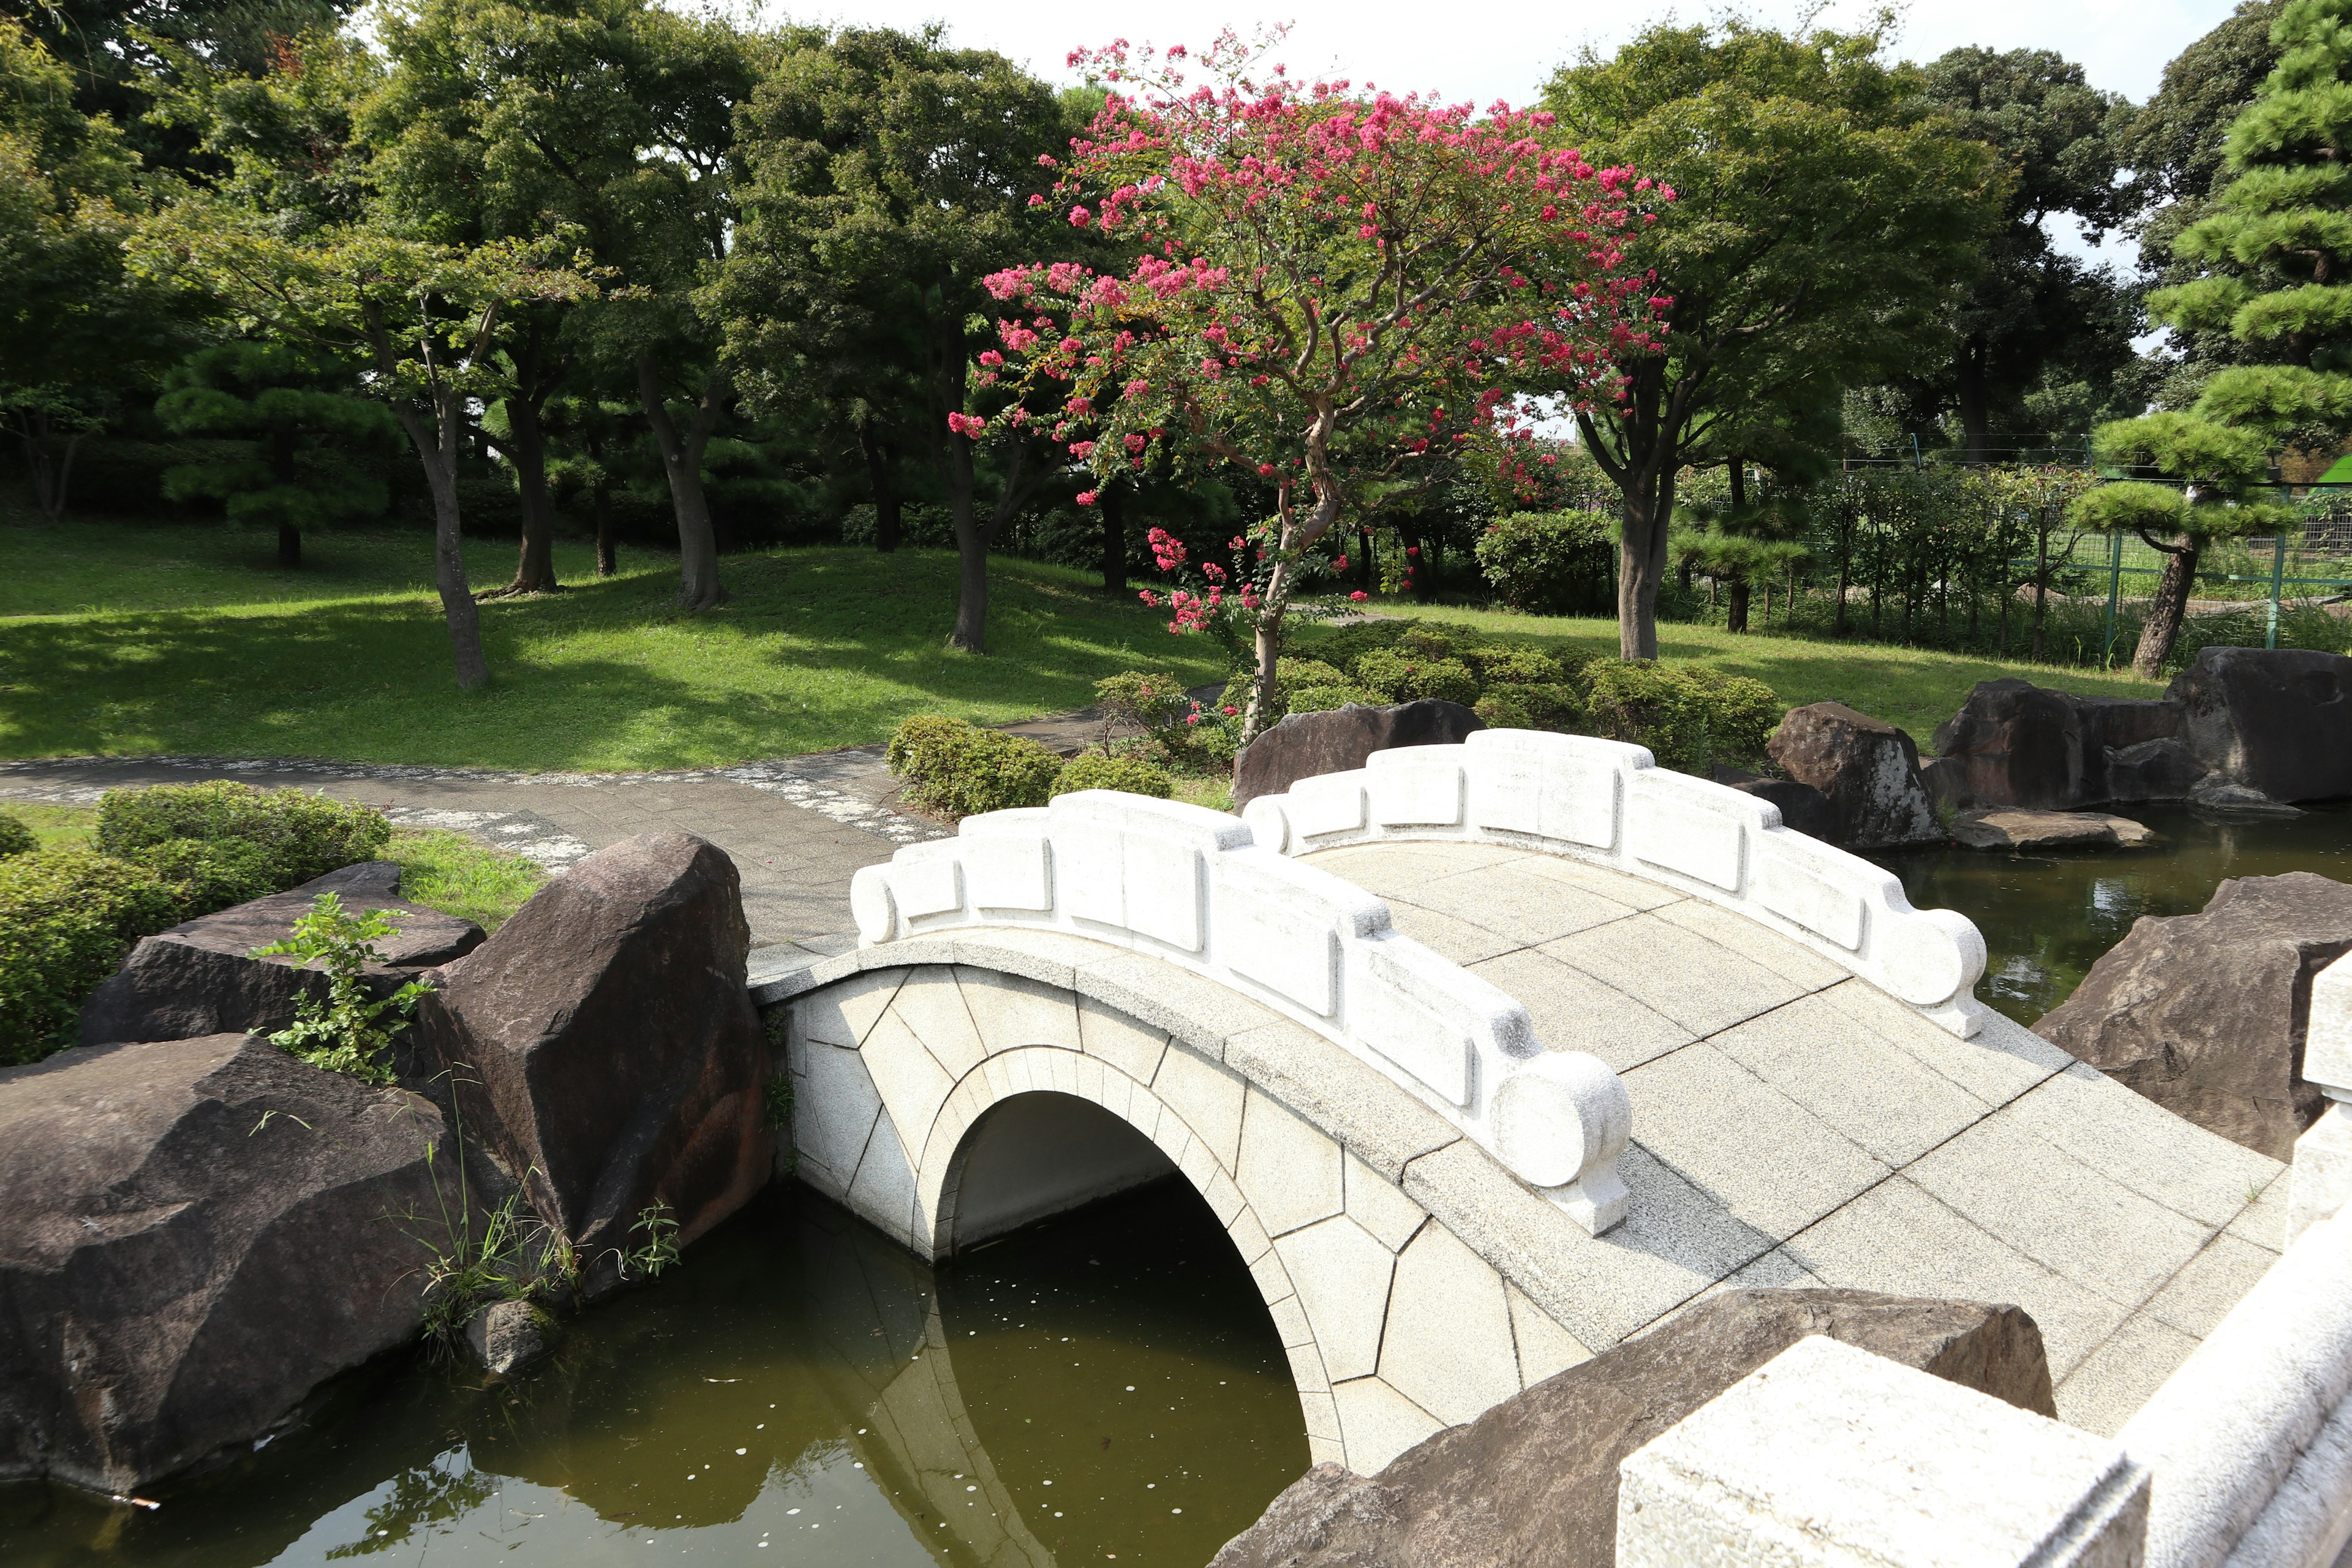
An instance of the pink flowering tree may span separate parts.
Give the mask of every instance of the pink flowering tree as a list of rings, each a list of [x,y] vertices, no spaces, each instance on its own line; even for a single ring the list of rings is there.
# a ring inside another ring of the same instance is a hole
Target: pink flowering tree
[[[1123,43],[1071,56],[1110,89],[1106,107],[1058,170],[1050,201],[1074,226],[1127,238],[1138,259],[1120,274],[1067,262],[1011,268],[986,280],[1003,310],[978,380],[1060,392],[1053,434],[1095,480],[1079,500],[1150,463],[1234,465],[1272,484],[1276,513],[1236,549],[1226,580],[1182,591],[1173,625],[1193,630],[1213,614],[1244,620],[1257,673],[1245,735],[1269,712],[1285,616],[1325,562],[1319,548],[1353,504],[1468,444],[1515,433],[1515,389],[1538,380],[1577,409],[1620,395],[1622,361],[1651,345],[1652,282],[1626,262],[1622,238],[1672,195],[1626,169],[1596,169],[1574,150],[1547,145],[1549,116],[1495,104],[1486,112],[1331,82],[1299,83],[1227,32],[1202,57],[1206,80],[1187,86],[1185,50],[1132,51]]]

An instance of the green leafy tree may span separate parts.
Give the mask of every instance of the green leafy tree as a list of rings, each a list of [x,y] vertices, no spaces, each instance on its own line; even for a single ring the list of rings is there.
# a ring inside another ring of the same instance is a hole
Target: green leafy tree
[[[111,121],[76,108],[71,73],[16,22],[0,18],[0,419],[17,439],[41,510],[54,520],[65,510],[78,447],[177,345],[183,321],[169,296],[125,270],[122,244],[138,212],[137,160]]]
[[[463,246],[419,237],[410,216],[374,197],[367,172],[370,151],[353,132],[359,115],[381,80],[380,66],[358,41],[316,34],[268,78],[206,78],[173,99],[170,112],[194,128],[225,171],[206,184],[191,188],[143,225],[137,244],[140,268],[217,300],[241,328],[329,358],[365,363],[367,392],[383,401],[422,461],[434,508],[436,584],[449,628],[458,686],[471,689],[488,679],[477,607],[466,581],[457,483],[459,460],[470,438],[470,405],[496,395],[502,384],[495,362],[509,342],[516,308],[585,298],[595,287],[576,265],[568,227],[531,239]]]
[[[2140,110],[2131,131],[2132,188],[2142,205],[2130,228],[2139,243],[2144,289],[2176,286],[2201,276],[2201,264],[2173,253],[2174,240],[2212,209],[2214,199],[2233,176],[2224,163],[2229,132],[2277,64],[2280,53],[2270,34],[2284,0],[2242,0],[2232,16],[2189,46],[2166,68],[2159,89]],[[2141,374],[2157,406],[2183,409],[2194,402],[2213,369],[2246,359],[2246,349],[2225,331],[2205,331],[2175,325],[2159,346],[2147,354]]]
[[[1953,413],[1962,431],[1962,452],[1970,461],[1989,461],[1993,421],[2020,429],[2040,411],[2029,399],[2054,384],[2082,384],[2094,400],[2111,401],[2117,374],[2135,363],[2136,298],[2110,268],[2090,266],[2056,249],[2047,229],[2053,220],[2069,219],[2094,242],[2128,217],[2134,195],[2119,176],[2127,150],[2133,111],[2122,97],[2090,87],[2081,67],[2048,50],[1969,47],[1953,49],[1925,68],[1924,96],[1958,132],[1992,147],[2011,172],[2001,224],[1986,237],[1986,267],[1952,308],[1953,351],[1944,366],[1909,384],[1916,414]]]
[[[1676,477],[1686,465],[1736,456],[1725,440],[1754,409],[1817,405],[1843,386],[1873,384],[1949,342],[1945,316],[1955,291],[1979,269],[1983,237],[1998,224],[2006,179],[1991,149],[1955,134],[1926,100],[1918,70],[1884,61],[1880,32],[1774,31],[1735,20],[1713,26],[1654,26],[1608,59],[1591,50],[1550,79],[1544,102],[1559,118],[1559,135],[1597,163],[1630,163],[1676,192],[1654,226],[1629,239],[1628,255],[1657,275],[1664,352],[1625,358],[1626,395],[1578,415],[1582,441],[1623,498],[1618,619],[1623,658],[1656,657],[1655,598],[1666,568]]]
[[[1065,469],[1042,429],[1027,428],[982,453],[954,426],[966,416],[972,359],[993,342],[985,276],[1050,244],[1060,256],[1075,249],[1029,202],[1042,157],[1066,151],[1074,123],[1053,90],[996,53],[946,47],[936,26],[918,35],[852,28],[779,55],[745,113],[746,216],[722,290],[729,355],[751,399],[768,407],[814,395],[860,401],[877,413],[861,437],[880,444],[899,434],[929,456],[955,526],[962,569],[952,644],[984,652],[988,549],[1029,498]]]
[[[2074,502],[2069,515],[2086,530],[2134,531],[2167,559],[2133,658],[2134,672],[2152,680],[2160,675],[2183,623],[2200,556],[2215,541],[2239,536],[2261,527],[2287,525],[2286,509],[2260,500],[2257,488],[2268,479],[2268,440],[2261,433],[2179,412],[2160,412],[2103,426],[2095,433],[2094,450],[2100,462],[2153,471],[2169,483],[2126,479],[2088,490]]]
[[[2183,620],[2200,551],[2213,540],[2291,523],[2284,507],[2252,503],[2252,488],[2268,478],[2268,454],[2287,441],[2340,441],[2352,425],[2352,0],[2292,0],[2278,12],[2270,34],[2279,62],[2230,129],[2221,166],[2226,177],[2198,218],[2171,238],[2170,258],[2199,274],[2150,294],[2150,315],[2179,331],[2229,342],[2231,361],[2210,372],[2192,406],[2102,427],[2098,444],[2107,460],[2148,468],[2180,487],[2176,495],[2146,485],[2111,486],[2077,502],[2079,517],[2133,529],[2168,555],[2167,566],[2134,658],[2135,670],[2151,679],[2161,670]]]
[[[351,463],[350,457],[391,439],[395,421],[382,403],[359,394],[353,367],[284,343],[240,342],[200,351],[172,374],[155,412],[175,434],[239,439],[250,445],[245,456],[173,467],[164,474],[164,491],[174,500],[199,495],[221,499],[232,521],[277,529],[279,565],[299,567],[302,535],[341,520],[382,515],[388,499],[382,479]]]

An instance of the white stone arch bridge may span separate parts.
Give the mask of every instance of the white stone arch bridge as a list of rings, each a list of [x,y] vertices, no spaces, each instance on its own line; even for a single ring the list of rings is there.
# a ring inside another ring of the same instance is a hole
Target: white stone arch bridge
[[[2202,1311],[2168,1303],[2192,1277],[2208,1305],[2251,1284],[2276,1163],[2201,1131],[2100,1077],[1975,1001],[1984,943],[1962,916],[1912,910],[1889,872],[1783,827],[1769,803],[1654,765],[1643,749],[1586,738],[1489,730],[1461,745],[1405,748],[1252,804],[1244,818],[1102,791],[965,820],[957,838],[909,847],[855,879],[856,950],[753,972],[754,998],[784,1008],[797,1175],[927,1259],[1138,1184],[1180,1172],[1217,1215],[1255,1278],[1289,1356],[1313,1456],[1369,1474],[1412,1444],[1609,1346],[1722,1285],[1826,1284],[2020,1302],[2042,1323],[2066,1417],[2111,1431],[2202,1335]]]

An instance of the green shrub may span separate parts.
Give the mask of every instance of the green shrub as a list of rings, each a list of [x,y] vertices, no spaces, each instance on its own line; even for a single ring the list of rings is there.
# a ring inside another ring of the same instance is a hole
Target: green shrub
[[[1487,527],[1474,549],[1481,572],[1507,605],[1523,612],[1549,615],[1599,612],[1606,596],[1612,532],[1605,520],[1590,512],[1512,513]]]
[[[1716,763],[1748,763],[1762,757],[1765,740],[1780,718],[1778,699],[1769,687],[1750,679],[1702,669],[1682,669],[1644,662],[1611,661],[1598,661],[1591,668],[1587,718],[1599,734],[1646,746],[1661,765],[1705,776]]]
[[[1164,770],[1139,757],[1087,751],[1064,763],[1051,788],[1052,796],[1082,790],[1113,790],[1165,799],[1173,795],[1173,782]]]
[[[290,789],[265,791],[231,781],[111,791],[101,800],[94,844],[101,853],[149,866],[169,879],[189,884],[188,911],[205,912],[299,885],[335,868],[378,856],[390,837],[390,825],[382,814],[365,806]]]
[[[131,941],[167,928],[182,918],[180,889],[147,867],[83,850],[50,850],[19,854],[0,860],[0,1067],[26,1064],[76,1043],[77,1014],[83,1000],[117,968]]]
[[[1479,696],[1479,682],[1468,665],[1458,659],[1408,652],[1402,641],[1397,648],[1366,653],[1355,662],[1355,683],[1379,694],[1391,704],[1432,698],[1470,706]]]
[[[37,847],[37,838],[31,829],[16,817],[0,813],[0,858],[30,852]]]
[[[1096,682],[1097,700],[1108,718],[1154,732],[1181,723],[1190,707],[1186,689],[1178,677],[1164,670],[1128,670]]]
[[[901,722],[885,752],[892,771],[910,783],[909,797],[919,805],[953,819],[996,810],[1045,805],[1063,765],[1060,756],[1034,740],[973,726],[962,721],[937,716],[917,716]]]
[[[1298,714],[1335,710],[1352,703],[1367,706],[1381,706],[1384,700],[1378,694],[1343,681],[1332,684],[1302,687],[1289,695],[1288,712]]]
[[[1450,636],[1428,626],[1413,625],[1398,637],[1394,645],[1395,650],[1413,660],[1442,660],[1454,658],[1457,652],[1456,644]]]
[[[1474,672],[1484,688],[1503,685],[1517,686],[1559,683],[1565,676],[1560,661],[1541,650],[1518,645],[1491,644],[1465,648],[1459,657]]]
[[[1514,689],[1502,688],[1480,697],[1473,706],[1473,712],[1489,728],[1530,729],[1538,728],[1528,705]]]

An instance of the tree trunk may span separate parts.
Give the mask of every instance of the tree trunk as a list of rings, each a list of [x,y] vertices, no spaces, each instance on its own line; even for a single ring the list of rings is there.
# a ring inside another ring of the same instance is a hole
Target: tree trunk
[[[1750,585],[1744,576],[1735,575],[1727,582],[1727,631],[1745,634],[1748,629],[1748,615],[1750,605]]]
[[[54,452],[47,415],[32,416],[31,427],[19,434],[33,482],[37,507],[50,522],[59,521],[66,508],[72,466],[82,435],[78,432],[67,436],[61,458]]]
[[[641,403],[663,461],[676,517],[681,556],[680,606],[693,612],[713,607],[730,598],[719,582],[716,535],[701,477],[702,458],[718,418],[726,386],[723,376],[715,371],[706,378],[693,417],[682,431],[668,413],[653,353],[641,353],[637,365]]]
[[[616,553],[609,477],[602,471],[601,467],[592,489],[592,510],[595,531],[596,574],[601,578],[613,576],[616,571]]]
[[[528,391],[506,400],[511,434],[508,455],[515,465],[521,504],[521,533],[517,567],[513,579],[496,594],[556,593],[560,587],[552,563],[553,507],[546,481],[546,446],[541,416],[541,400]]]
[[[1622,536],[1617,611],[1620,626],[1621,659],[1654,660],[1657,656],[1656,602],[1668,562],[1666,518],[1671,514],[1674,487],[1672,471],[1635,474],[1635,483],[1622,488],[1625,515]]]
[[[298,479],[297,454],[297,433],[291,426],[279,426],[270,429],[268,444],[268,461],[273,479],[278,486],[291,488]],[[278,525],[278,563],[281,569],[298,570],[302,564],[300,526],[290,521],[281,520]]]
[[[2152,680],[2158,679],[2183,624],[2199,556],[2199,547],[2192,538],[2184,534],[2174,546],[2157,545],[2168,555],[2156,595],[2135,652],[2132,668],[2141,678]]]
[[[1964,456],[1969,463],[1987,463],[1990,452],[1989,396],[1984,364],[1988,348],[1980,335],[1973,334],[1962,342],[1955,364],[1955,397],[1963,432]]]
[[[859,445],[868,470],[870,487],[877,515],[875,547],[879,553],[894,552],[901,543],[903,529],[902,502],[891,481],[890,452],[875,433],[870,414],[862,412],[856,422]]]
[[[1110,595],[1124,596],[1128,583],[1128,550],[1124,510],[1125,486],[1119,482],[1102,486],[1097,505],[1101,513],[1101,564],[1104,591]]]
[[[2046,638],[2045,621],[2048,588],[2050,581],[2048,513],[2044,512],[2042,525],[2037,531],[2037,558],[2034,583],[2034,600],[2031,632],[2030,658],[2036,663],[2046,662]]]
[[[394,414],[422,459],[434,504],[436,582],[451,636],[457,682],[461,690],[484,685],[489,676],[480,635],[478,606],[468,589],[462,550],[456,466],[464,431],[457,395],[444,392],[434,395],[436,423],[430,427],[414,406],[395,405]]]

